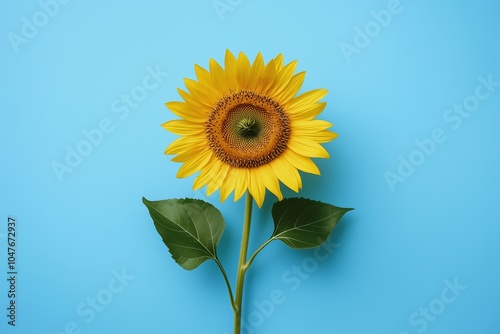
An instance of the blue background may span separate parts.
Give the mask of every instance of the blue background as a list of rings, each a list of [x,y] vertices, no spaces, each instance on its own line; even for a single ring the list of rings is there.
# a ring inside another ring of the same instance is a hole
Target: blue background
[[[193,178],[175,179],[179,166],[162,153],[175,136],[162,129],[159,124],[175,117],[164,106],[165,101],[178,100],[177,87],[183,87],[182,77],[194,78],[194,63],[207,67],[209,57],[222,62],[225,50],[244,51],[252,60],[260,50],[267,61],[282,51],[286,62],[299,59],[298,71],[308,71],[303,89],[328,88],[327,107],[320,118],[333,122],[340,138],[326,145],[332,159],[316,160],[323,176],[303,175],[304,187],[299,195],[356,209],[345,216],[332,236],[335,252],[319,264],[313,251],[293,251],[276,242],[260,253],[248,275],[245,298],[246,333],[456,333],[500,333],[499,204],[500,193],[498,125],[500,121],[500,87],[478,89],[489,94],[467,118],[450,120],[447,109],[470,100],[482,78],[500,82],[499,1],[403,1],[382,27],[371,14],[392,8],[387,1],[307,1],[221,0],[227,7],[217,10],[213,1],[73,1],[53,7],[32,0],[0,3],[0,107],[0,153],[1,159],[0,200],[1,333],[223,333],[232,332],[232,315],[225,286],[213,261],[192,272],[185,271],[172,261],[140,199],[143,195],[152,200],[187,196],[209,200],[225,214],[227,226],[220,245],[219,255],[234,283],[244,201],[219,203],[218,193],[207,199],[201,191],[191,191]],[[6,233],[8,216],[17,218],[18,295],[17,327],[7,326]],[[273,231],[269,213],[274,198],[268,193],[263,209],[255,212],[250,249],[255,249]],[[138,93],[149,68],[162,73],[136,105],[128,108],[121,100],[123,94]],[[75,150],[80,143],[87,154],[59,179],[53,169],[54,162],[65,164],[68,147]],[[391,188],[385,173],[397,173],[402,160],[412,157],[420,164]],[[426,141],[438,127],[447,140],[436,144],[428,156],[419,155],[416,140]],[[84,132],[98,128],[103,119],[108,133],[95,137],[96,145],[86,146]],[[12,39],[23,34],[23,26],[35,20],[39,26],[36,32],[25,27],[26,41],[18,46]],[[104,302],[93,315],[88,303],[94,297]],[[280,305],[266,302],[275,290],[281,291]],[[342,51],[343,42],[357,48],[350,56]],[[363,42],[357,31],[367,28],[370,34]],[[454,293],[446,288],[455,282],[461,287]],[[117,273],[126,273],[121,282],[116,280]]]

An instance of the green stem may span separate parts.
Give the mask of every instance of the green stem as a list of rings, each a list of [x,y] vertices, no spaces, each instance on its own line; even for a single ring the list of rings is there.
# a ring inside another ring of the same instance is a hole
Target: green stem
[[[246,270],[250,267],[258,253],[267,246],[270,242],[274,240],[275,239],[271,239],[273,238],[269,239],[262,245],[256,250],[247,262],[245,266],[245,270]]]
[[[223,276],[228,290],[231,306],[234,312],[236,309],[235,303],[234,299],[231,286],[224,268],[223,267],[218,258],[216,258],[214,259],[218,266]]]
[[[251,194],[247,192],[244,221],[240,254],[237,277],[236,288],[236,293],[234,315],[234,334],[240,334],[241,330],[242,301],[243,295],[243,289],[245,273],[248,268],[246,260],[247,256],[248,246],[250,230],[252,209],[253,199]]]

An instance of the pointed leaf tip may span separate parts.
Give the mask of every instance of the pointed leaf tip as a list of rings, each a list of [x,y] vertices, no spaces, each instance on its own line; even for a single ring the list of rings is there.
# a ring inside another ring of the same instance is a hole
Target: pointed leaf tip
[[[280,240],[290,247],[298,249],[313,248],[321,245],[330,235],[333,229],[345,213],[352,210],[351,208],[341,208],[325,203],[308,199],[300,198],[288,198],[273,204],[272,212],[275,228],[271,239]]]

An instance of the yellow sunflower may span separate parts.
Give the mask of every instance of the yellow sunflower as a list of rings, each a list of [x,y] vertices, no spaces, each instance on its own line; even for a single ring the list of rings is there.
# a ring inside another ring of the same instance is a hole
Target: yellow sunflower
[[[258,53],[252,65],[244,53],[239,53],[237,58],[227,49],[223,68],[212,58],[209,62],[209,71],[195,64],[196,80],[184,79],[188,92],[178,89],[183,102],[169,102],[165,105],[182,120],[170,120],[162,125],[166,129],[181,136],[166,149],[165,154],[175,154],[174,161],[183,163],[176,177],[187,177],[201,170],[194,182],[195,190],[207,185],[208,196],[220,188],[220,197],[222,202],[234,191],[235,202],[248,190],[260,208],[264,200],[266,188],[282,200],[279,180],[297,193],[302,186],[301,178],[298,170],[319,175],[319,170],[311,158],[326,158],[330,156],[320,144],[333,140],[338,135],[328,130],[332,123],[314,119],[326,106],[326,102],[319,102],[327,93],[327,89],[316,89],[297,96],[305,77],[305,72],[294,74],[297,60],[284,65],[282,53],[265,64],[262,55]]]

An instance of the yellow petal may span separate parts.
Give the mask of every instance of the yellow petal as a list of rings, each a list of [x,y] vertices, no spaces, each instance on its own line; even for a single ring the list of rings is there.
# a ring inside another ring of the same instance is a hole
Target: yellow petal
[[[301,87],[305,77],[305,72],[300,72],[292,77],[287,85],[285,89],[283,89],[281,93],[276,96],[276,100],[280,102],[283,106],[285,104],[295,96],[299,91]]]
[[[272,86],[276,77],[276,73],[275,60],[273,59],[266,65],[263,71],[259,84],[258,90],[263,94],[267,94],[269,90]]]
[[[202,102],[209,105],[215,105],[218,99],[217,100],[216,94],[213,93],[213,88],[209,87],[199,82],[186,78],[185,77],[184,82],[192,97],[198,101]]]
[[[283,196],[280,189],[279,181],[278,177],[274,174],[274,172],[269,164],[267,164],[259,167],[258,168],[258,172],[261,179],[266,188],[270,190],[279,200],[283,200]]]
[[[291,126],[294,136],[314,141],[318,143],[325,143],[330,141],[338,137],[338,135],[332,131],[326,130],[333,125],[326,121],[313,119],[307,120],[293,120],[292,118]]]
[[[225,201],[227,198],[235,188],[236,186],[236,182],[239,172],[238,174],[238,169],[232,168],[228,171],[226,178],[223,183],[220,189],[220,198],[221,202]]]
[[[326,106],[326,102],[322,102],[318,103],[312,104],[301,109],[295,108],[295,112],[290,112],[288,109],[287,111],[288,114],[291,120],[309,120],[314,118],[317,116],[323,111]]]
[[[202,67],[196,64],[195,65],[195,73],[199,82],[203,83],[201,84],[206,84],[210,83],[210,72],[205,69]]]
[[[182,153],[190,151],[194,148],[201,147],[201,148],[206,147],[206,141],[204,138],[194,137],[182,137],[173,141],[165,150],[165,154],[175,154]]]
[[[259,208],[261,208],[264,201],[265,195],[265,189],[266,189],[260,177],[259,171],[257,168],[253,168],[249,170],[250,172],[250,179],[249,190],[251,194],[256,202]]]
[[[298,62],[297,61],[293,61],[285,66],[276,76],[276,79],[268,91],[269,96],[270,95],[277,95],[281,93],[287,86],[295,71]]]
[[[236,185],[234,197],[234,201],[235,201],[239,200],[246,191],[248,189],[249,177],[249,170],[247,169],[238,169],[238,174],[239,174],[236,181]]]
[[[208,115],[213,105],[209,103],[206,101],[200,101],[196,99],[190,94],[182,89],[178,88],[177,90],[179,94],[185,100],[187,105],[189,105],[189,110],[195,110],[203,115]]]
[[[212,151],[207,147],[192,147],[190,150],[183,153],[180,153],[175,156],[171,159],[171,161],[178,162],[185,162],[190,160],[194,157],[198,155],[208,153],[212,154]]]
[[[320,175],[320,171],[314,162],[308,157],[303,156],[298,154],[291,150],[286,150],[283,154],[283,158],[288,161],[289,164],[300,170],[311,174]]]
[[[236,91],[237,91],[239,87],[236,75],[237,73],[237,61],[234,55],[228,50],[226,50],[225,59],[225,73],[228,84],[231,90]]]
[[[205,153],[194,157],[193,159],[186,162],[182,165],[177,174],[178,179],[179,178],[183,178],[189,176],[203,168],[211,158],[211,153]]]
[[[283,68],[284,59],[282,54],[281,53],[277,55],[277,56],[274,60],[275,71],[278,72]]]
[[[218,99],[220,99],[223,95],[227,94],[229,90],[229,86],[224,71],[220,65],[213,59],[210,59],[209,62],[210,71],[210,75],[213,87],[215,89],[218,91]]]
[[[171,132],[180,135],[187,136],[192,135],[196,135],[204,132],[205,130],[203,124],[197,123],[192,122],[184,120],[172,120],[162,124],[162,127]]]
[[[296,168],[290,164],[282,157],[278,157],[269,164],[273,168],[274,173],[279,179],[282,182],[288,187],[296,192],[298,192],[302,185],[300,176]]]
[[[327,129],[332,126],[332,124],[326,121],[313,119],[314,120],[294,120],[291,122],[291,126],[293,130],[297,133],[304,134],[319,132]]]
[[[248,80],[249,76],[250,64],[248,59],[246,55],[242,52],[240,52],[238,56],[237,63],[237,67],[236,76],[238,84],[240,88],[244,89],[248,87]]]
[[[315,103],[325,97],[328,91],[325,89],[316,89],[302,94],[291,100],[285,105],[286,110],[291,114],[300,114],[304,113],[306,108],[316,108],[318,104],[323,106],[327,105],[322,103],[317,104]]]
[[[219,159],[213,155],[201,171],[199,175],[195,178],[193,186],[193,189],[196,190],[202,187],[207,184],[212,180],[214,175],[217,173],[221,166],[221,164],[216,162],[219,162]]]
[[[329,156],[328,152],[319,144],[311,140],[292,135],[288,143],[288,147],[298,154],[309,157],[328,158]]]
[[[257,90],[260,86],[260,82],[262,74],[263,73],[265,68],[264,65],[264,61],[261,53],[259,52],[256,57],[251,67],[249,72],[249,76],[248,89]]]
[[[188,103],[173,101],[174,102],[169,102],[165,104],[169,110],[170,110],[176,115],[182,118],[192,122],[196,122],[201,123],[205,122],[207,115],[203,112],[201,108],[193,106]]]
[[[224,163],[219,161],[215,163],[221,165],[218,169],[217,173],[213,174],[211,179],[208,184],[207,189],[207,193],[209,196],[214,192],[220,188],[222,186],[225,179],[229,170],[230,170],[230,166]]]
[[[325,143],[330,141],[338,137],[338,134],[327,130],[325,130],[318,132],[314,133],[310,133],[306,135],[304,135],[304,137],[309,139],[318,143]]]

